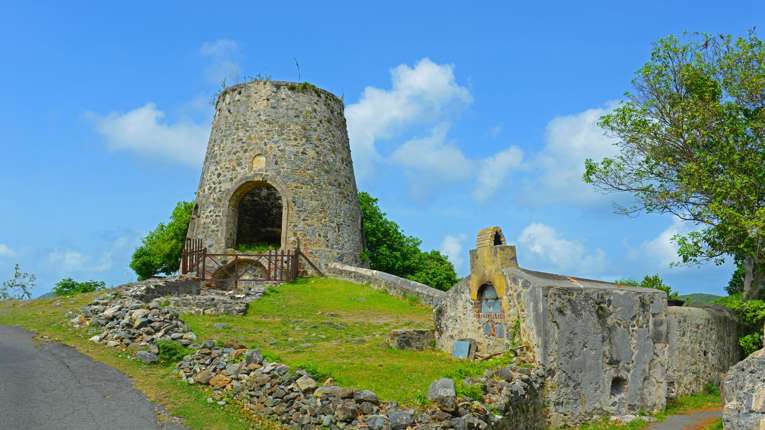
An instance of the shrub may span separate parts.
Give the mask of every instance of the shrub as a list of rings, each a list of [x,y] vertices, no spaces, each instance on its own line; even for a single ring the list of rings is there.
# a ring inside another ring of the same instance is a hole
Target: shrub
[[[444,255],[437,251],[424,252],[420,250],[421,240],[403,233],[398,224],[388,219],[386,215],[379,207],[376,199],[367,193],[360,192],[359,199],[362,215],[362,223],[365,242],[365,248],[361,256],[362,260],[368,263],[370,268],[419,282],[441,290],[447,290],[459,280],[453,266]]]
[[[170,221],[167,225],[161,223],[144,237],[142,244],[133,254],[130,266],[138,276],[139,280],[147,279],[160,273],[171,274],[179,269],[180,260],[193,210],[193,202],[179,202],[172,213]]]
[[[36,284],[36,276],[33,274],[21,271],[19,264],[16,264],[14,268],[14,274],[12,278],[3,282],[0,286],[0,300],[14,299],[19,300],[31,299],[31,292],[34,288]]]
[[[765,321],[765,301],[761,300],[743,300],[741,294],[739,293],[718,300],[715,302],[733,310],[739,317],[741,321],[747,328],[747,333],[739,338],[739,344],[742,348],[742,352],[747,356],[753,352],[763,347],[762,338],[762,328]]]
[[[161,361],[167,363],[175,363],[181,361],[183,357],[189,354],[189,350],[178,342],[171,340],[158,340],[156,344],[159,350],[158,354]]]
[[[79,282],[69,278],[64,278],[57,283],[53,290],[54,295],[59,296],[71,295],[76,294],[92,292],[104,289],[106,288],[106,284],[102,281],[87,281]]]

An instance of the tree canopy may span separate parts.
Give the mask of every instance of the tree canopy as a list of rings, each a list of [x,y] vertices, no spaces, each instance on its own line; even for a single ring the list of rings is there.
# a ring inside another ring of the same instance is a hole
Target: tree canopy
[[[584,180],[607,192],[629,192],[636,198],[633,205],[619,208],[622,213],[633,213],[641,211],[672,214],[680,219],[697,224],[698,229],[688,234],[675,236],[683,263],[710,261],[720,264],[727,255],[739,258],[744,269],[743,292],[745,298],[759,297],[765,287],[765,47],[753,31],[743,37],[717,36],[702,34],[663,38],[656,43],[649,60],[638,72],[633,82],[633,89],[615,109],[601,118],[600,125],[617,139],[618,155],[597,161],[588,159],[585,164]]]
[[[452,264],[444,255],[437,251],[424,252],[420,250],[421,240],[403,233],[399,225],[387,218],[386,214],[378,207],[377,200],[367,193],[361,191],[359,198],[362,214],[363,231],[365,239],[365,248],[362,254],[362,259],[368,263],[370,268],[413,280],[441,290],[447,290],[459,280]]]
[[[192,216],[193,202],[183,202],[177,204],[172,213],[168,224],[161,223],[144,237],[142,245],[137,248],[132,257],[130,266],[138,276],[139,280],[146,279],[161,273],[166,274],[172,274],[179,269],[180,260],[189,224]]]

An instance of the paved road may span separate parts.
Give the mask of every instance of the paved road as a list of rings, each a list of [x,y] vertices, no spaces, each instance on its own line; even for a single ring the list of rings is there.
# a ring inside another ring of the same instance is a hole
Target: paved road
[[[15,327],[0,326],[0,430],[103,430],[167,430],[180,428],[172,425],[157,424],[155,414],[155,406],[133,388],[129,379],[117,371],[103,364],[92,360],[74,349],[58,343],[35,342],[31,333]]]
[[[668,417],[666,420],[650,425],[646,430],[694,430],[701,429],[710,424],[716,419],[721,418],[721,411],[717,410],[706,410],[704,411],[698,411],[683,415],[676,415]]]

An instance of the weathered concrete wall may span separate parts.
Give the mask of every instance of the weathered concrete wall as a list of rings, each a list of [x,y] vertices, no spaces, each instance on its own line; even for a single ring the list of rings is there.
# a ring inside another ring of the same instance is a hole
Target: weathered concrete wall
[[[731,368],[725,376],[722,390],[724,407],[723,412],[723,422],[725,430],[759,430],[765,428],[765,348],[753,353],[745,359]]]
[[[426,285],[395,276],[384,272],[351,266],[339,263],[331,263],[326,266],[325,271],[326,275],[369,285],[373,288],[384,291],[392,295],[403,297],[410,296],[416,296],[422,303],[432,306],[437,305],[444,296],[444,292],[430,287]]]
[[[622,415],[662,410],[666,403],[666,368],[667,346],[666,295],[661,291],[633,288],[618,288],[610,284],[571,278],[565,280],[536,272],[515,269],[506,271],[524,313],[521,334],[534,346],[536,359],[547,371],[546,391],[551,425],[574,424],[589,420],[596,415]]]
[[[357,265],[362,248],[360,212],[342,101],[328,92],[309,85],[270,81],[255,81],[228,88],[218,97],[213,125],[197,195],[193,218],[188,233],[188,238],[202,238],[210,252],[221,252],[236,245],[238,206],[249,191],[266,184],[274,187],[282,199],[281,218],[280,246],[286,249],[294,249],[299,241],[307,255],[320,266],[335,261]]]
[[[502,336],[487,335],[483,328],[482,314],[476,311],[477,304],[470,296],[470,280],[465,280],[451,289],[435,311],[437,346],[449,352],[455,340],[466,338],[476,340],[479,354],[486,355],[512,347],[526,359],[534,361],[547,371],[546,394],[550,424],[556,426],[585,422],[597,415],[622,415],[663,409],[666,402],[666,371],[667,345],[666,296],[661,291],[633,288],[618,288],[612,284],[541,273],[512,267],[504,270],[507,287],[502,301],[503,310],[500,322],[507,328]]]
[[[728,309],[713,307],[668,307],[668,337],[669,341],[667,374],[668,386],[667,394],[668,398],[701,392],[707,384],[719,385],[724,374],[732,366],[741,360],[738,338],[740,334],[740,327],[734,313]]]

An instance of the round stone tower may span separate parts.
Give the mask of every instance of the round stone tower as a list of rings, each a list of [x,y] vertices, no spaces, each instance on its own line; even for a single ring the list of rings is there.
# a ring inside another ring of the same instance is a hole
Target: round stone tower
[[[226,88],[219,96],[188,236],[192,239],[202,239],[210,254],[236,250],[272,248],[293,249],[299,246],[318,265],[336,261],[358,266],[362,245],[361,218],[356,185],[345,121],[343,101],[330,93],[306,83],[297,83],[259,80]]]

